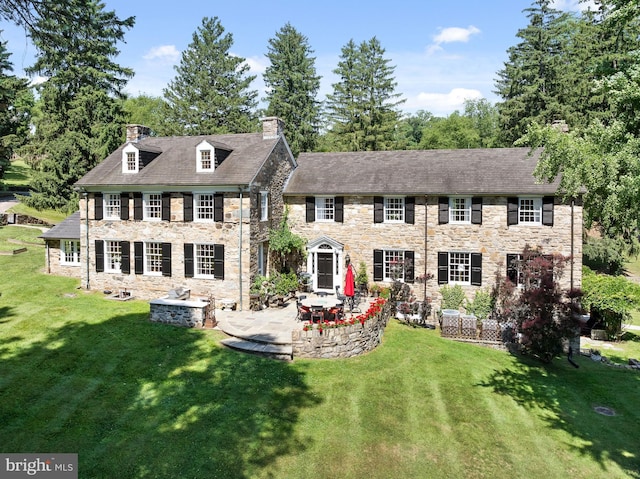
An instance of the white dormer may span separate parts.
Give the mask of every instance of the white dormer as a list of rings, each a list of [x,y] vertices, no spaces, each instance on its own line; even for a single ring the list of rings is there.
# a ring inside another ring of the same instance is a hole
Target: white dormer
[[[130,143],[123,149],[122,158],[122,172],[126,174],[129,173],[138,173],[140,165],[140,152],[138,148],[131,143]]]
[[[213,172],[215,169],[215,148],[209,143],[204,139],[196,148],[196,172]]]

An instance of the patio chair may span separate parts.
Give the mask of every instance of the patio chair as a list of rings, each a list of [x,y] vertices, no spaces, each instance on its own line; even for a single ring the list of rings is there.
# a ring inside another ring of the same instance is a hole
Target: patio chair
[[[350,300],[350,311],[352,312],[356,312],[361,313],[362,311],[360,307],[360,305],[362,301],[362,297],[360,292],[358,290]]]
[[[308,307],[301,304],[298,304],[298,308],[297,309],[298,311],[296,319],[302,321],[310,321],[311,319],[311,309]]]
[[[321,306],[312,306],[312,307],[310,311],[310,320],[313,322],[320,322],[324,320],[324,308]]]

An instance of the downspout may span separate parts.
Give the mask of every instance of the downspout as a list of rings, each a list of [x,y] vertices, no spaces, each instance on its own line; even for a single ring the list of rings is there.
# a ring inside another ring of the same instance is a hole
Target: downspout
[[[50,262],[51,264],[50,257],[50,246],[49,241],[45,241],[46,249],[46,264],[47,274],[49,274],[51,273]]]
[[[424,295],[423,299],[426,303],[427,297],[427,292],[426,294],[427,284],[427,275],[428,241],[428,198],[425,194],[425,217],[424,224],[425,222],[424,231],[424,281],[423,286]]]
[[[83,195],[85,202],[85,214],[86,236],[86,289],[89,290],[90,288],[90,269],[89,246],[89,216],[88,195],[87,190],[83,191]]]
[[[239,218],[239,252],[238,256],[239,268],[238,266],[239,274],[239,310],[242,311],[243,309],[243,288],[242,283],[243,279],[242,270],[242,248],[243,244],[242,240],[243,234],[243,193],[242,188],[239,188],[240,209]]]
[[[571,200],[571,236],[570,240],[571,246],[570,245],[571,251],[571,255],[570,262],[571,260],[570,277],[570,288],[573,289],[574,287],[574,266],[575,264],[574,257],[574,211],[575,199],[573,197]]]

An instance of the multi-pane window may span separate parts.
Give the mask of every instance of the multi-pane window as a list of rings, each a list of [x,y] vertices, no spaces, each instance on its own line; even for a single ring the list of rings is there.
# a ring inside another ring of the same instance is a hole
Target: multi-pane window
[[[211,150],[200,150],[200,166],[202,170],[211,170],[213,165],[212,164],[212,159]]]
[[[121,245],[120,241],[105,241],[105,249],[104,253],[105,267],[105,271],[110,272],[121,272]]]
[[[316,197],[316,221],[334,221],[335,217],[335,199],[332,197]]]
[[[404,222],[404,197],[385,197],[384,202],[384,218],[385,222]]]
[[[61,255],[60,259],[62,264],[69,265],[80,265],[80,242],[76,240],[61,240]]]
[[[506,267],[507,276],[512,283],[516,285],[520,286],[524,284],[524,277],[522,267],[522,254],[506,254],[507,262],[507,269]]]
[[[518,219],[519,223],[532,224],[541,224],[542,218],[542,198],[519,198],[518,211]]]
[[[449,282],[470,284],[471,261],[471,257],[470,253],[451,252],[449,255]]]
[[[449,219],[450,223],[470,223],[471,207],[471,198],[457,197],[450,198]]]
[[[162,195],[154,193],[152,194],[145,194],[143,198],[144,198],[144,220],[157,220],[161,219],[162,215]]]
[[[214,194],[199,194],[195,196],[195,216],[196,220],[207,221],[214,221]]]
[[[398,250],[384,250],[384,281],[389,281],[398,280],[403,281],[405,269],[404,266],[404,251]]]
[[[260,220],[263,221],[267,221],[268,219],[269,208],[268,199],[268,191],[264,191],[260,193]]]
[[[104,215],[105,219],[120,219],[120,209],[121,205],[120,200],[120,194],[109,193],[104,195]]]
[[[126,167],[127,171],[133,171],[133,172],[137,171],[137,167],[136,154],[135,152],[127,152],[126,155]]]
[[[162,243],[156,242],[150,242],[144,244],[144,274],[162,274]]]
[[[195,259],[196,275],[200,276],[213,277],[214,275],[214,263],[215,255],[214,257],[215,244],[195,244]]]

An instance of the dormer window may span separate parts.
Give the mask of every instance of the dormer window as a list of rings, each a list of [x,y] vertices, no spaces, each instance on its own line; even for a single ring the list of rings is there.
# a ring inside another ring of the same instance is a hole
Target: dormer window
[[[196,151],[196,172],[211,172],[215,170],[215,148],[207,142],[203,141],[197,146]]]
[[[122,166],[122,173],[138,173],[139,169],[139,151],[136,147],[130,144],[125,147],[123,151]]]

